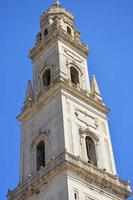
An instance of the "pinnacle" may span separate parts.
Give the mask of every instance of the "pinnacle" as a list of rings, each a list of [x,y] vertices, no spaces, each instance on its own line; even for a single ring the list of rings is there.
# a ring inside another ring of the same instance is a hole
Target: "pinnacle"
[[[92,93],[96,93],[100,95],[101,95],[101,93],[95,76],[94,74],[92,77],[91,91]]]
[[[26,95],[24,103],[28,101],[27,100],[33,99],[32,98],[33,94],[31,81],[29,80],[28,79],[26,91]]]
[[[92,78],[91,89],[91,94],[94,95],[94,96],[96,99],[104,104],[103,101],[99,87],[95,76],[93,74]]]

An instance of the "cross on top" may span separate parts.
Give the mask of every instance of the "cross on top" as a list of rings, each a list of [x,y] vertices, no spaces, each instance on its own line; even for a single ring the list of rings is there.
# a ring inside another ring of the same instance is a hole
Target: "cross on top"
[[[59,5],[57,6],[61,5],[61,2],[59,0],[56,0],[56,2],[55,0],[53,4],[55,5]]]

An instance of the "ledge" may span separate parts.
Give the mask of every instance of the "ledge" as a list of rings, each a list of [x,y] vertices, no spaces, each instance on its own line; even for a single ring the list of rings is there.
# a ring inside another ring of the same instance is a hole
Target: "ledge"
[[[54,83],[49,87],[47,91],[43,92],[42,92],[36,96],[34,98],[32,101],[21,109],[21,113],[17,116],[17,118],[19,121],[23,121],[30,113],[34,112],[34,111],[36,107],[42,105],[40,104],[50,98],[52,98],[55,93],[60,92],[63,90],[67,92],[77,98],[81,100],[87,104],[90,105],[97,110],[103,113],[103,114],[107,114],[109,111],[109,110],[106,106],[99,102],[98,102],[93,98],[91,96],[87,91],[84,91],[80,88],[79,87],[77,88],[69,83],[65,79],[61,81],[59,80],[54,81]]]
[[[64,152],[50,162],[43,168],[38,172],[20,184],[12,192],[8,191],[7,195],[7,199],[10,200],[22,200],[26,199],[35,194],[39,191],[39,188],[43,185],[47,185],[49,182],[51,180],[60,173],[65,170],[67,171],[71,171],[77,173],[77,175],[82,177],[85,181],[92,185],[96,185],[102,190],[106,191],[110,194],[114,194],[122,198],[127,198],[132,194],[131,191],[129,183],[114,176],[98,168],[91,164],[90,164],[71,154],[66,152]]]
[[[81,42],[77,42],[74,38],[69,36],[65,33],[64,34],[64,30],[60,28],[56,28],[51,34],[46,37],[48,38],[46,38],[39,43],[37,43],[31,50],[30,48],[29,55],[29,59],[30,57],[33,61],[37,56],[38,59],[38,56],[42,50],[43,49],[47,49],[47,46],[53,43],[56,39],[57,42],[58,40],[66,43],[71,45],[72,46],[76,49],[77,49],[78,53],[83,56],[86,57],[88,55],[89,51],[88,47],[83,43],[80,41]]]

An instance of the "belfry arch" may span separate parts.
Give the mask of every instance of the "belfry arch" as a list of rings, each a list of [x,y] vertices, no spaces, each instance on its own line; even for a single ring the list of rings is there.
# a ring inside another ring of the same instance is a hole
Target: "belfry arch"
[[[79,73],[77,69],[75,67],[71,66],[70,68],[70,72],[71,82],[72,83],[75,85],[79,85]]]
[[[96,155],[95,144],[93,140],[90,136],[86,136],[85,140],[86,144],[86,148],[87,152],[88,162],[94,164],[96,167],[97,165],[97,160]]]
[[[50,68],[46,68],[48,69],[44,70],[42,77],[43,86],[48,87],[51,83],[51,72]]]
[[[35,162],[37,162],[36,167],[37,165],[37,170],[38,172],[41,168],[42,167],[46,166],[45,165],[45,141],[41,140],[37,146],[36,147],[36,157],[37,161]]]

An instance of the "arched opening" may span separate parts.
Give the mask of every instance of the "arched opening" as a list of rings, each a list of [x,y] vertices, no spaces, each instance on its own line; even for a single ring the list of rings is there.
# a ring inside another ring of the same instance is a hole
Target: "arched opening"
[[[45,165],[45,145],[44,141],[40,141],[40,142],[37,146],[36,148],[37,152],[37,171],[39,171],[41,167],[44,167]]]
[[[67,26],[67,32],[70,36],[71,34],[71,28]]]
[[[48,35],[48,30],[47,27],[44,31],[44,36]]]
[[[71,82],[76,85],[79,84],[79,76],[78,72],[74,67],[70,67],[70,68]]]
[[[43,77],[43,85],[47,87],[48,86],[50,85],[51,81],[51,76],[50,69],[48,69],[44,72]]]
[[[90,138],[92,137],[87,136],[86,139],[86,145],[88,160],[88,162],[94,164],[96,167],[97,165],[96,153],[94,141]]]

